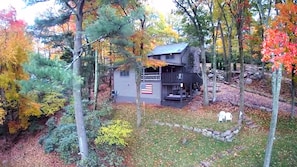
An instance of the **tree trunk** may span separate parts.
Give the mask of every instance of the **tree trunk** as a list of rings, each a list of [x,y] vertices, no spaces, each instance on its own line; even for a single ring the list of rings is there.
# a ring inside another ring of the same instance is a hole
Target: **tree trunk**
[[[244,63],[243,46],[243,38],[241,25],[239,25],[237,29],[239,49],[240,66],[240,96],[239,102],[240,106],[239,108],[239,112],[243,113],[238,115],[240,115],[244,114]],[[242,23],[237,23],[240,24]]]
[[[203,104],[204,106],[208,106],[209,105],[208,92],[208,84],[206,72],[206,58],[205,54],[204,41],[202,40],[200,40],[201,44],[200,43],[201,55],[202,64],[202,68],[201,72],[202,71],[203,87]]]
[[[136,88],[136,107],[137,119],[136,124],[138,129],[141,125],[142,113],[140,106],[141,105],[140,102],[140,91],[141,77],[141,73],[142,71],[140,67],[138,67],[134,70],[136,70],[135,72]]]
[[[213,81],[213,90],[212,94],[213,94],[212,102],[215,102],[216,100],[216,96],[217,84],[216,77],[217,79],[217,74],[216,70],[217,72],[216,59],[216,48],[217,32],[218,26],[221,24],[219,23],[218,23],[219,25],[215,28],[214,27],[213,34],[213,74],[214,72]]]
[[[225,37],[223,33],[223,29],[221,24],[219,24],[220,31],[222,43],[224,58],[224,63],[228,61],[226,61],[227,57],[227,52],[226,48]],[[226,76],[225,81],[227,81],[227,77]]]
[[[269,167],[271,159],[271,154],[273,145],[273,141],[275,137],[275,133],[277,124],[278,108],[279,98],[281,85],[282,73],[282,66],[280,66],[279,69],[275,70],[272,75],[272,84],[273,102],[272,106],[273,104],[272,116],[270,124],[270,129],[267,144],[265,152],[265,156],[264,163],[263,167]]]
[[[76,79],[78,78],[80,78],[80,70],[81,62],[80,57],[82,50],[81,51],[82,45],[82,26],[83,12],[84,0],[77,4],[76,10],[77,8],[76,19],[76,30],[74,43],[74,47],[73,60],[77,60],[73,62],[73,74],[75,78],[77,78],[73,80],[73,90],[74,102],[75,118],[78,137],[80,153],[82,159],[86,159],[88,155],[88,147],[86,133],[84,122],[83,113],[81,94],[81,82]]]
[[[226,72],[226,81],[230,83],[231,81],[231,66],[232,50],[232,27],[229,27],[228,30],[228,56],[226,58],[225,70]]]
[[[295,64],[292,70],[292,74],[291,78],[292,76],[291,83],[291,115],[290,113],[291,118],[294,118],[295,114],[295,94],[296,90],[295,85],[295,71],[294,73]]]
[[[98,86],[98,74],[99,76],[98,71],[98,52],[96,49],[95,54],[95,70],[94,85],[94,110],[98,109],[97,108],[97,102]]]

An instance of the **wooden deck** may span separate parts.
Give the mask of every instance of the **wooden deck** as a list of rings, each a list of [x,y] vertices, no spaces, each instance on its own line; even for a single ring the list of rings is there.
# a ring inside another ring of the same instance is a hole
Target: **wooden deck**
[[[187,98],[185,99],[181,100],[183,101],[178,100],[180,101],[174,100],[165,100],[161,102],[161,105],[166,106],[168,106],[178,108],[182,108],[188,104],[192,99],[193,98]]]

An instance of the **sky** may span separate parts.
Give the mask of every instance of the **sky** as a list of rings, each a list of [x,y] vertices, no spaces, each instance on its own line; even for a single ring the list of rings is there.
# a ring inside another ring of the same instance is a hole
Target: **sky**
[[[20,19],[24,20],[30,25],[34,24],[34,21],[35,17],[38,17],[42,11],[46,10],[47,7],[52,5],[55,2],[41,3],[33,6],[27,7],[26,8],[25,2],[24,4],[23,0],[1,0],[0,6],[0,10],[2,9],[6,9],[10,6],[13,6],[17,11],[17,18]],[[169,14],[174,7],[172,0],[148,0],[148,2],[152,7],[161,12],[165,15]]]

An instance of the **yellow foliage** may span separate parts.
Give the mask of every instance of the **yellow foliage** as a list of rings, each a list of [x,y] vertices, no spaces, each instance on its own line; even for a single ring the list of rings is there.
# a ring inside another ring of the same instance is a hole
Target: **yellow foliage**
[[[100,144],[104,144],[120,146],[126,146],[127,144],[128,143],[124,140],[129,137],[132,131],[132,128],[129,122],[120,120],[113,120],[111,124],[105,127],[101,127],[98,132],[99,132],[99,136],[95,139],[95,144],[99,145]]]
[[[19,80],[23,80],[29,77],[23,70],[22,64],[28,60],[28,55],[30,51],[32,51],[32,41],[25,31],[25,26],[24,22],[20,20],[16,20],[15,11],[11,9],[7,11],[0,11],[0,23],[0,68],[0,90],[3,92],[0,96],[1,102],[6,106],[0,106],[0,121],[2,124],[5,120],[5,114],[10,114],[8,117],[12,119],[7,121],[10,133],[15,133],[21,128],[27,128],[29,124],[28,121],[30,116],[35,116],[40,115],[39,106],[31,101],[25,98],[20,96],[19,92],[20,88],[17,82]],[[5,110],[9,111],[11,112],[6,112]]]
[[[2,125],[4,123],[5,117],[7,113],[6,112],[3,108],[0,108],[0,125]]]
[[[30,123],[29,124],[29,120],[30,116],[37,116],[38,118],[42,114],[40,110],[41,105],[27,98],[22,96],[19,101],[19,125],[20,127],[18,128],[27,129]]]
[[[146,59],[148,60],[144,62],[144,66],[146,67],[150,67],[155,68],[165,66],[167,65],[167,63],[161,60],[153,59]]]
[[[41,106],[41,105],[27,98],[22,96],[19,101],[19,108],[20,112],[19,116],[25,117],[36,116],[40,116],[42,114],[40,110]]]
[[[10,134],[14,134],[15,133],[20,129],[20,125],[15,121],[10,121],[8,124],[9,132]]]
[[[60,93],[52,92],[50,93],[45,95],[45,96],[42,101],[41,105],[41,109],[44,115],[48,116],[54,114],[55,112],[60,110],[65,105],[66,99],[62,98],[62,95]]]

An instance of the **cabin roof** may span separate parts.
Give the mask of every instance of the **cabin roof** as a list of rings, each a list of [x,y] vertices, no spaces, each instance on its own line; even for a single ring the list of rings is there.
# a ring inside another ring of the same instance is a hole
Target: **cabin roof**
[[[175,43],[177,44],[172,44],[159,46],[155,47],[152,52],[147,55],[149,56],[160,55],[176,53],[181,53],[188,45],[188,43]]]

